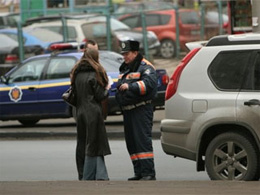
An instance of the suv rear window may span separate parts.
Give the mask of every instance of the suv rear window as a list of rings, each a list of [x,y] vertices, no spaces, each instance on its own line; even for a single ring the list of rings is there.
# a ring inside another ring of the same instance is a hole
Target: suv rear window
[[[218,89],[223,90],[239,90],[241,87],[243,79],[245,75],[246,68],[249,64],[250,57],[252,53],[252,51],[230,51],[226,52],[220,52],[215,58],[212,62],[209,67],[208,74],[212,81]]]

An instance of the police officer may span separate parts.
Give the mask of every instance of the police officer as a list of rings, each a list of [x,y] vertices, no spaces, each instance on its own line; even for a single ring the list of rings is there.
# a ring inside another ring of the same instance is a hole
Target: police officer
[[[130,40],[121,43],[122,50],[121,52],[125,60],[120,67],[119,71],[120,71],[116,96],[117,101],[121,107],[123,113],[125,138],[128,151],[133,164],[135,175],[127,180],[155,180],[154,156],[153,151],[151,130],[152,132],[153,118],[153,108],[152,101],[157,92],[157,78],[155,69],[153,65],[143,57],[141,53],[139,53],[139,42]]]

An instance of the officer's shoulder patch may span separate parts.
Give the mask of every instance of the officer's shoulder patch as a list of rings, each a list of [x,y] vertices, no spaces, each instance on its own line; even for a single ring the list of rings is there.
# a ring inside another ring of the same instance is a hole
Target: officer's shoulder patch
[[[152,72],[150,71],[152,70],[149,69],[145,70],[144,74],[150,75],[149,74]]]

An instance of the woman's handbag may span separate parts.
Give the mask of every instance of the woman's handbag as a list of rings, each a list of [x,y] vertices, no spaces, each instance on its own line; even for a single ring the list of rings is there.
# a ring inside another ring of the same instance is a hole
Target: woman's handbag
[[[76,105],[76,99],[74,91],[72,87],[71,87],[63,93],[62,97],[65,102],[70,105],[75,107]]]

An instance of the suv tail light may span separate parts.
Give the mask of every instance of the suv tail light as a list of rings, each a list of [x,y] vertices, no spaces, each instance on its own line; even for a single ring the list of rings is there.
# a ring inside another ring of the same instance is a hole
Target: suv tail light
[[[165,100],[167,100],[169,99],[176,93],[180,76],[183,70],[188,63],[195,55],[200,49],[201,48],[196,48],[192,50],[181,60],[181,62],[176,68],[176,69],[171,77],[168,85],[166,91],[165,96]]]

